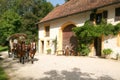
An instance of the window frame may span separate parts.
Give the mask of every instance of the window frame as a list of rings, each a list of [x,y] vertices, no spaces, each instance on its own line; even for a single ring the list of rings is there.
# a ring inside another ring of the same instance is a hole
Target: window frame
[[[120,7],[116,7],[118,8],[115,8],[115,21],[119,21],[120,19]]]
[[[45,37],[49,37],[50,35],[50,26],[46,26],[44,27],[45,29]]]
[[[108,15],[108,10],[102,10],[101,12],[91,13],[90,16],[90,21],[95,21],[95,22],[97,25],[101,23],[100,22],[103,20],[101,19],[105,19],[105,21],[107,21]],[[100,19],[100,21],[97,20]]]

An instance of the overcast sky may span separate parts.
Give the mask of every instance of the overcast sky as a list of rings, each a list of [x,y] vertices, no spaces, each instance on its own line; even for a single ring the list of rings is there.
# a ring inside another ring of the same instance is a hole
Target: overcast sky
[[[46,0],[50,2],[55,6],[57,5],[55,4],[60,4],[60,5],[64,3],[64,0]]]

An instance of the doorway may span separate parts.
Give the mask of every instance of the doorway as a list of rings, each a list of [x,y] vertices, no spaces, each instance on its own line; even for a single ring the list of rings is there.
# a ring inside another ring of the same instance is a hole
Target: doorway
[[[96,37],[94,40],[94,44],[95,52],[95,56],[101,56],[101,49],[102,45],[101,47],[102,43],[102,39],[100,37]]]
[[[41,41],[42,45],[42,47],[41,52],[44,53],[44,41]]]
[[[72,28],[77,27],[75,25],[71,24],[67,26],[63,29],[63,32],[62,37],[63,35],[62,40],[63,38],[62,42],[63,40],[62,45],[63,51],[67,45],[71,50],[76,51],[76,48],[78,43],[77,42],[77,38],[75,36],[74,31],[73,33]],[[76,52],[75,53],[76,55]]]

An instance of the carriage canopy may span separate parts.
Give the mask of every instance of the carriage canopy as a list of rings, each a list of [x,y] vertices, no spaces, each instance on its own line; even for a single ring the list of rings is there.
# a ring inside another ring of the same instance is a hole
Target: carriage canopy
[[[12,39],[26,39],[27,37],[28,36],[24,33],[16,33],[12,35],[7,38],[7,42],[8,41]]]

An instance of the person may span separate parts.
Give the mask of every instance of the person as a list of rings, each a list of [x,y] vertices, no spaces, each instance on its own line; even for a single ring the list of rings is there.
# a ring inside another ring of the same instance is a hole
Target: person
[[[11,39],[9,44],[10,46],[10,52],[12,52],[13,48],[13,40]]]
[[[9,48],[8,52],[8,56],[11,57],[13,48],[13,40],[11,38],[9,41],[8,50]]]
[[[14,39],[13,43],[14,42],[16,45],[18,43],[17,39]]]
[[[70,51],[69,50],[69,46],[67,44],[65,47],[65,55],[68,56]]]
[[[17,44],[18,43],[17,39],[14,39],[13,42],[13,46],[14,50],[16,50]]]

